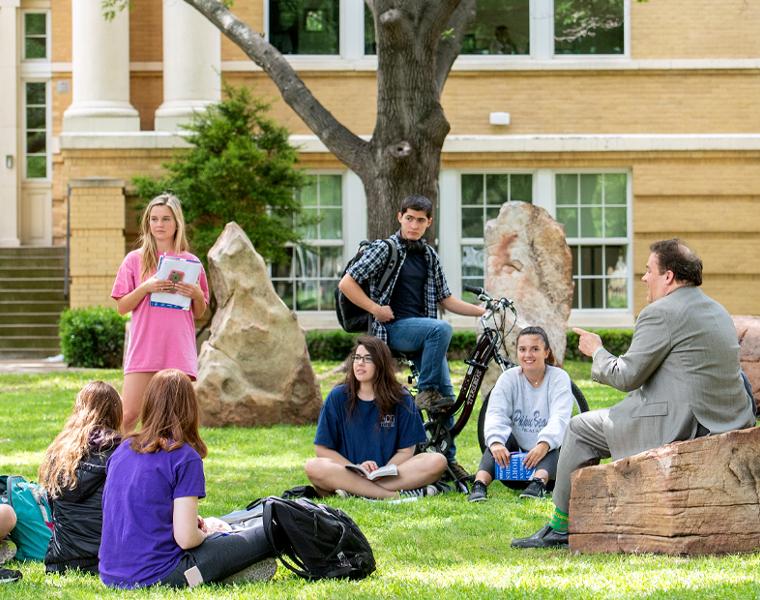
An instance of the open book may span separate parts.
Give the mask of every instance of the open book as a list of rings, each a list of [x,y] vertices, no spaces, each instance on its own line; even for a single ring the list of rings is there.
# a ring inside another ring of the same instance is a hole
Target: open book
[[[191,284],[197,284],[202,267],[200,262],[183,258],[160,255],[156,276],[158,279],[169,280],[175,283],[181,282]],[[155,306],[186,310],[190,310],[191,298],[176,293],[158,292],[152,292],[150,298],[150,305]]]
[[[384,477],[394,476],[398,476],[398,467],[394,464],[388,464],[382,467],[381,467],[370,473],[363,466],[356,464],[346,464],[345,468],[366,478],[371,481]]]

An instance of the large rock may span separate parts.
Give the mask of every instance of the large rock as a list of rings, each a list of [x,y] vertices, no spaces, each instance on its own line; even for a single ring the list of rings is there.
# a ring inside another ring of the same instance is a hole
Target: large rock
[[[310,363],[304,335],[294,315],[276,294],[268,277],[265,263],[241,228],[235,223],[229,223],[208,254],[210,282],[217,304],[209,338],[202,346],[199,358],[199,372],[196,390],[202,410],[203,425],[268,425],[280,423],[301,424],[316,421],[322,404],[320,390]]]
[[[673,554],[701,554],[754,551],[760,549],[760,427],[671,444],[607,464],[580,469],[573,474],[570,504],[570,549],[581,552],[651,552]]]
[[[760,317],[750,316],[734,316],[733,318],[739,340],[740,348],[740,359],[742,368],[749,378],[752,388],[756,404],[760,409]]]
[[[497,218],[487,222],[485,228],[486,265],[485,288],[496,297],[507,297],[514,301],[519,319],[507,338],[507,344],[511,357],[515,360],[515,345],[517,334],[525,325],[539,325],[545,329],[558,364],[562,364],[566,347],[566,331],[573,300],[572,255],[566,242],[563,226],[558,223],[542,208],[522,202],[508,202],[503,205]],[[499,372],[492,368],[486,376],[483,390],[490,390]]]

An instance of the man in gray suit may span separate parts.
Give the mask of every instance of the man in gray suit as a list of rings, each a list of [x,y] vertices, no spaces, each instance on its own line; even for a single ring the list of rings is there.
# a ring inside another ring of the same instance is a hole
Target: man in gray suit
[[[572,418],[562,443],[553,498],[556,507],[550,523],[530,537],[514,539],[511,546],[521,548],[566,546],[571,473],[579,468],[598,463],[600,459],[610,457],[615,460],[672,442],[753,426],[755,422],[752,404],[741,379],[737,335],[731,317],[721,305],[704,294],[699,288],[702,282],[702,261],[678,239],[652,243],[643,281],[647,287],[647,306],[639,314],[630,348],[623,356],[616,357],[605,350],[598,335],[578,328],[580,352],[593,358],[592,379],[629,393],[626,398],[612,408],[583,413]]]

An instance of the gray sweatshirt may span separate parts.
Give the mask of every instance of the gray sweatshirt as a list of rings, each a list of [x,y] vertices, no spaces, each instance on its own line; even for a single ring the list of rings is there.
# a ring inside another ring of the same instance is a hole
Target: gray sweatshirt
[[[574,400],[571,389],[571,382],[567,373],[560,368],[547,365],[544,378],[539,388],[534,388],[523,374],[521,367],[513,367],[502,374],[491,392],[484,427],[485,440],[488,447],[495,442],[505,443],[512,433],[520,448],[527,451],[535,447],[537,443],[543,441],[549,444],[549,450],[557,448],[561,445],[572,411]]]

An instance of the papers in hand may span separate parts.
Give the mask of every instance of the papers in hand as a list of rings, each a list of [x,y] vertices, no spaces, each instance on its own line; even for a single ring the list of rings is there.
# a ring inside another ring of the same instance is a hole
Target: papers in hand
[[[384,477],[394,476],[398,476],[398,467],[394,464],[388,464],[371,472],[367,471],[363,466],[356,464],[347,464],[345,468],[366,478],[371,481]]]
[[[155,276],[159,279],[196,285],[202,268],[200,261],[162,255],[159,259],[158,268]],[[177,293],[153,292],[150,297],[150,305],[161,307],[185,310],[190,310],[191,298]]]

